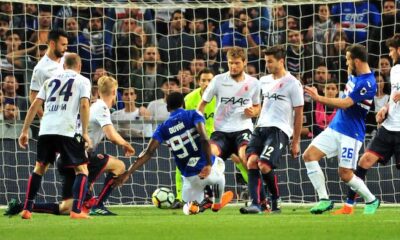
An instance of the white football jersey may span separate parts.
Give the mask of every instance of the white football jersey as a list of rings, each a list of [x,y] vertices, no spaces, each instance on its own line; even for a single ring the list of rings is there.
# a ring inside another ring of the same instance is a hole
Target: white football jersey
[[[400,64],[395,64],[391,69],[390,73],[391,93],[389,103],[389,108],[387,116],[387,119],[383,122],[382,126],[384,126],[387,130],[392,131],[400,131],[400,104],[399,102],[395,103],[393,100],[394,95],[399,93],[400,91]]]
[[[112,125],[110,110],[104,101],[100,99],[98,99],[90,108],[90,114],[88,131],[90,139],[92,140],[93,145],[93,149],[96,149],[97,145],[101,142],[104,137],[103,127],[107,125]]]
[[[44,82],[48,79],[59,73],[61,73],[63,70],[64,57],[61,58],[60,62],[56,62],[50,59],[47,55],[47,54],[42,57],[42,58],[37,64],[34,68],[32,76],[31,81],[30,89],[34,91],[39,91]]]
[[[287,134],[289,138],[293,135],[294,113],[293,107],[303,106],[304,102],[303,89],[301,83],[292,75],[289,72],[280,79],[275,79],[270,75],[265,76],[260,79],[261,89],[263,97],[263,104],[261,110],[260,116],[257,122],[257,127],[277,127]]]
[[[72,137],[78,132],[78,121],[77,121],[80,110],[80,101],[82,98],[86,98],[90,99],[91,89],[91,85],[89,80],[76,72],[72,70],[66,70],[45,81],[38,94],[37,98],[44,100],[44,114],[40,126],[39,135],[46,135],[53,134]]]
[[[212,80],[201,98],[206,102],[210,102],[215,95],[217,99],[217,103],[214,120],[215,130],[225,132],[235,132],[248,129],[253,131],[253,125],[252,120],[244,115],[244,109],[256,105],[260,104],[260,85],[257,79],[245,73],[245,80],[238,82],[230,77],[230,73],[226,72],[215,76]]]

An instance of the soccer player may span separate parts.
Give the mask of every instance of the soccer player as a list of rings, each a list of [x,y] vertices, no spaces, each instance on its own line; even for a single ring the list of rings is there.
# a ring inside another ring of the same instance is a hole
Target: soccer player
[[[63,71],[64,53],[66,52],[68,43],[68,37],[67,33],[63,30],[59,29],[54,29],[49,32],[48,39],[48,46],[46,54],[41,59],[34,68],[31,80],[30,91],[29,99],[31,103],[35,100],[38,93],[40,89],[46,80],[53,76],[57,73]],[[38,116],[41,118],[43,114],[43,110],[41,107],[38,111]]]
[[[201,100],[203,94],[208,85],[214,76],[213,72],[209,69],[204,69],[199,72],[197,76],[196,76],[199,87],[187,95],[186,95],[184,99],[185,103],[185,109],[190,110],[196,110]],[[207,135],[209,138],[214,130],[214,118],[215,104],[216,102],[214,97],[209,105],[206,106],[204,114],[205,120],[205,126]],[[176,200],[172,207],[174,209],[183,207],[181,200],[182,200],[182,177],[181,173],[177,167],[176,170],[175,178],[176,184]],[[206,187],[208,194],[212,193],[208,187]]]
[[[213,154],[222,158],[226,159],[233,154],[238,156],[236,164],[244,178],[247,179],[247,172],[246,147],[250,139],[250,136],[253,129],[252,117],[256,117],[259,113],[260,107],[260,88],[259,81],[244,72],[247,63],[245,49],[238,47],[231,47],[227,53],[228,65],[229,71],[215,76],[203,94],[201,102],[198,107],[199,111],[204,113],[206,105],[210,103],[215,95],[217,99],[215,104],[217,104],[214,117],[214,122],[215,132],[211,134],[212,146],[211,144]]]
[[[334,118],[327,128],[314,139],[303,154],[303,158],[307,169],[307,173],[313,186],[318,193],[319,203],[309,210],[314,214],[320,214],[333,208],[333,202],[329,199],[326,188],[324,175],[318,161],[325,156],[330,158],[338,155],[339,163],[339,176],[345,183],[363,197],[366,202],[364,213],[369,214],[374,213],[379,206],[380,202],[369,190],[362,179],[354,175],[353,171],[356,167],[358,156],[365,134],[365,121],[366,115],[371,105],[377,89],[374,75],[367,62],[367,53],[365,47],[361,45],[356,44],[346,48],[346,63],[348,67],[349,78],[342,98],[330,98],[319,95],[315,87],[305,87],[305,92],[309,94],[311,98],[323,104],[339,108]]]
[[[141,153],[136,161],[131,165],[127,171],[115,180],[115,185],[121,185],[128,180],[129,176],[150,159],[160,144],[164,141],[166,142],[174,155],[176,164],[183,176],[182,200],[186,202],[191,202],[195,201],[200,204],[200,208],[211,203],[207,201],[203,201],[204,197],[204,187],[207,185],[213,185],[215,201],[210,208],[214,211],[218,211],[233,199],[233,194],[231,191],[224,193],[225,181],[224,171],[225,165],[221,159],[212,155],[210,145],[206,133],[204,125],[204,117],[198,112],[194,110],[186,110],[182,109],[184,103],[183,94],[175,92],[167,96],[167,107],[170,112],[170,117],[158,127],[149,143],[147,148]],[[191,212],[196,213],[199,209],[198,207],[196,211]]]
[[[44,114],[41,121],[37,146],[37,158],[35,168],[29,179],[24,208],[21,214],[23,219],[30,219],[34,201],[41,184],[43,174],[45,173],[49,164],[53,164],[56,158],[56,153],[60,153],[62,159],[64,164],[74,168],[76,176],[73,186],[73,206],[70,215],[71,218],[88,218],[87,215],[81,212],[82,202],[87,190],[87,179],[88,171],[85,156],[85,141],[91,148],[91,141],[88,134],[89,112],[89,104],[91,87],[88,79],[79,74],[81,67],[81,58],[76,54],[68,54],[65,58],[64,66],[65,70],[61,73],[56,75],[45,81],[39,92],[28,111],[21,134],[19,138],[19,145],[25,149],[28,144],[29,139],[28,130],[35,116],[44,103]],[[78,129],[77,122],[79,114],[82,127],[82,134],[78,134]]]
[[[285,56],[286,52],[283,47],[278,45],[268,48],[265,52],[266,67],[270,75],[265,76],[260,79],[262,93],[264,98],[260,116],[246,151],[248,158],[249,180],[248,185],[249,193],[252,199],[252,203],[250,206],[241,208],[240,211],[243,214],[261,213],[260,203],[263,199],[259,199],[258,186],[260,181],[260,171],[267,187],[271,194],[271,213],[281,213],[278,205],[279,193],[277,180],[273,169],[277,167],[283,152],[284,152],[291,136],[293,135],[291,147],[291,152],[294,157],[298,156],[300,149],[300,136],[302,125],[304,98],[303,100],[303,91],[301,83],[285,69]]]
[[[389,50],[389,55],[395,64],[391,69],[390,73],[391,91],[391,95],[388,103],[377,112],[376,119],[377,123],[381,125],[377,133],[368,146],[365,152],[362,156],[355,171],[355,175],[364,180],[367,172],[377,161],[385,165],[390,160],[393,153],[396,161],[396,167],[400,168],[400,150],[398,146],[400,145],[400,108],[398,107],[400,98],[400,34],[396,34],[385,42]],[[346,202],[342,208],[333,213],[335,214],[352,214],[354,210],[356,192],[349,188]]]

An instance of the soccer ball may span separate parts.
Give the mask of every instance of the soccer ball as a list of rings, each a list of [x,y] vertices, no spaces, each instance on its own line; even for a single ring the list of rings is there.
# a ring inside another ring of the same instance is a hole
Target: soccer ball
[[[162,209],[166,209],[171,207],[174,202],[175,198],[175,197],[174,193],[168,188],[162,187],[155,190],[152,195],[152,201],[155,206]]]

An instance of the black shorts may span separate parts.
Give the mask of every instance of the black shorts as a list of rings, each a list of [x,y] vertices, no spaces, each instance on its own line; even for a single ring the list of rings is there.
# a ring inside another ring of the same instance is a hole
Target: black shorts
[[[250,139],[251,134],[250,130],[246,129],[246,130],[235,132],[226,132],[216,131],[211,134],[211,139],[212,143],[216,145],[219,148],[220,152],[220,157],[224,160],[225,160],[231,156],[231,154],[238,154],[238,152],[239,148],[243,145],[247,145]]]
[[[91,154],[89,157],[88,169],[89,173],[88,179],[89,187],[91,186],[104,171],[109,159],[109,155],[105,154]],[[62,199],[65,200],[73,197],[73,190],[72,190],[75,179],[75,172],[73,168],[65,167],[62,160],[58,158],[57,163],[57,168],[62,178]]]
[[[64,166],[73,167],[81,165],[87,163],[87,160],[85,152],[84,141],[81,135],[77,134],[73,137],[70,137],[58,135],[43,135],[39,136],[38,140],[37,149],[37,162],[44,164],[54,164],[56,158],[56,154],[59,153],[62,159]]]
[[[385,127],[380,127],[377,132],[375,136],[369,144],[366,151],[371,153],[379,157],[379,162],[385,165],[390,161],[392,155],[394,155],[397,167],[400,168],[400,132],[390,131],[384,128]]]
[[[287,135],[283,131],[276,127],[257,127],[253,132],[249,143],[246,151],[247,157],[254,154],[259,156],[260,160],[269,164],[273,168],[277,167],[283,154],[286,149],[289,140]]]

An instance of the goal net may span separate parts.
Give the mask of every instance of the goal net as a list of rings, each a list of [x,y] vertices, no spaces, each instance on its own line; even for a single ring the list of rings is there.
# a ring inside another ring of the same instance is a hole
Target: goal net
[[[287,47],[286,68],[305,85],[317,87],[321,94],[337,97],[342,94],[347,80],[347,70],[344,50],[348,44],[360,43],[368,48],[370,66],[379,74],[379,90],[374,103],[374,109],[367,119],[367,132],[366,145],[376,131],[374,114],[388,98],[391,61],[384,41],[398,31],[398,18],[396,1],[312,1],[206,0],[140,0],[68,1],[15,1],[0,1],[0,64],[3,95],[2,99],[3,117],[0,132],[0,205],[5,205],[12,197],[23,201],[29,176],[35,164],[39,121],[31,128],[32,134],[28,150],[19,149],[16,139],[19,135],[29,104],[27,99],[33,67],[45,53],[48,30],[54,28],[64,28],[69,36],[68,52],[76,52],[81,56],[83,63],[82,74],[88,77],[94,85],[99,77],[105,73],[118,79],[120,95],[114,111],[120,111],[130,100],[125,98],[130,87],[135,90],[134,106],[140,109],[141,114],[126,118],[113,114],[116,127],[135,147],[137,154],[142,151],[160,119],[165,117],[162,101],[151,102],[162,98],[165,91],[176,88],[186,94],[197,88],[196,75],[206,67],[218,74],[228,71],[225,53],[229,47],[238,46],[246,48],[248,56],[247,73],[258,78],[266,74],[263,51],[266,47],[281,44]],[[163,145],[150,162],[145,165],[122,187],[115,190],[109,199],[110,204],[146,204],[151,202],[151,194],[157,188],[163,186],[175,190],[175,166],[169,150]],[[293,159],[287,152],[283,157],[277,171],[282,201],[301,203],[317,201],[316,194],[307,176],[302,158]],[[367,175],[367,184],[375,194],[385,202],[398,203],[400,196],[397,188],[400,178],[393,160],[386,165],[372,168]],[[336,111],[314,103],[305,95],[305,108],[301,147],[303,152],[311,141],[329,122]],[[337,173],[338,163],[336,158],[321,160],[321,166],[326,176],[329,194],[335,201],[341,201],[346,193],[346,186],[340,181]],[[52,166],[44,177],[37,201],[60,201],[60,177]],[[235,192],[238,200],[246,200],[246,188],[232,162],[227,159],[226,166],[227,189]],[[136,158],[123,158],[123,150],[104,140],[98,150],[119,157],[128,167]],[[7,105],[18,106],[18,114],[11,118]],[[101,178],[95,185],[95,193],[102,185]],[[149,115],[143,116],[144,107]]]

